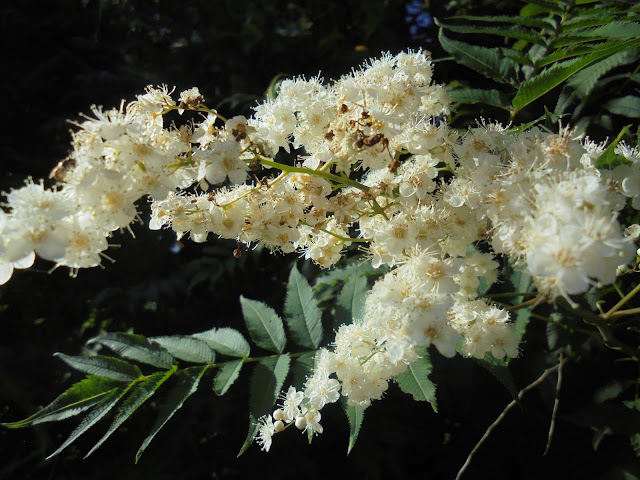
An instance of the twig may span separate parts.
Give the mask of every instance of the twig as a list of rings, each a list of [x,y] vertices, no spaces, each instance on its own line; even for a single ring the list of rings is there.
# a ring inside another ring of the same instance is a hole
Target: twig
[[[638,284],[633,290],[626,295],[615,305],[609,311],[605,313],[603,318],[607,319],[611,317],[614,313],[627,303],[632,297],[640,291],[640,284]]]
[[[509,311],[525,308],[530,306],[534,306],[534,307],[541,303],[546,301],[549,297],[542,295],[544,296],[539,296],[528,300],[516,305],[511,306],[505,309]]]
[[[482,437],[475,446],[468,456],[465,462],[456,475],[455,480],[459,480],[470,463],[473,456],[488,437],[491,432],[502,420],[510,409],[517,404],[517,401],[521,399],[524,394],[538,385],[551,373],[561,367],[567,360],[562,358],[558,365],[545,370],[540,377],[530,384],[522,389],[518,394],[517,400],[512,400],[495,420],[487,429]]]
[[[559,403],[559,392],[561,387],[562,377],[562,373],[563,355],[561,351],[560,356],[560,361],[558,365],[558,376],[555,395],[554,404],[548,436],[547,444],[543,453],[543,457],[547,455],[550,449],[557,416],[557,412]]]

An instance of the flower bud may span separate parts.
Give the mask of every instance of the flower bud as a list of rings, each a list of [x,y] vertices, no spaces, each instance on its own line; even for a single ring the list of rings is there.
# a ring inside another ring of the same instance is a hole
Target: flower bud
[[[298,429],[303,430],[305,429],[307,422],[306,418],[303,416],[298,416],[295,420],[295,425]]]

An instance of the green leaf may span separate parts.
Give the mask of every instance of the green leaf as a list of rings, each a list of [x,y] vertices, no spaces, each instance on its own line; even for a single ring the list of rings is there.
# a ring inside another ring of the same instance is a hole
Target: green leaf
[[[242,296],[240,297],[243,314],[247,328],[253,340],[258,346],[271,351],[279,353],[283,353],[286,343],[286,338],[282,320],[271,307],[259,301],[247,299]]]
[[[231,328],[216,328],[193,335],[193,336],[203,341],[220,354],[235,357],[248,357],[250,352],[250,345],[240,332]]]
[[[368,289],[368,284],[367,277],[356,273],[349,277],[349,279],[344,285],[337,299],[335,313],[334,327],[336,328],[343,324],[349,324],[363,316],[366,297],[366,293]]]
[[[157,372],[149,376],[142,381],[136,384],[120,406],[117,414],[108,430],[103,436],[85,456],[86,458],[99,448],[111,435],[114,432],[147,400],[153,395],[156,391],[177,369],[177,365],[174,365],[170,370],[166,371]]]
[[[349,454],[355,445],[359,433],[363,422],[365,410],[363,407],[357,406],[349,406],[346,397],[341,397],[343,408],[346,414],[348,420],[350,433],[347,454]]]
[[[310,377],[314,371],[317,352],[306,352],[295,359],[295,360],[291,366],[291,378],[289,384],[296,387],[298,390],[302,390],[308,377]]]
[[[243,364],[243,360],[233,360],[222,365],[218,371],[214,379],[213,388],[214,392],[218,395],[221,396],[225,394],[238,377]]]
[[[456,59],[460,63],[490,78],[500,81],[504,81],[515,80],[518,64],[513,60],[502,55],[499,50],[465,43],[450,39],[444,35],[443,29],[440,29],[438,37],[442,47]]]
[[[457,15],[451,19],[460,20],[465,20],[481,22],[502,23],[512,24],[535,27],[542,29],[549,29],[547,28],[555,29],[557,25],[553,19],[549,18],[521,17],[523,16],[483,16],[461,15]]]
[[[396,377],[396,380],[401,390],[406,393],[411,394],[416,401],[428,401],[437,414],[436,386],[428,377],[432,370],[432,366],[426,349],[420,349],[418,354],[421,358],[409,365],[406,371]]]
[[[614,114],[625,116],[631,118],[640,118],[640,97],[632,95],[628,95],[623,97],[617,98],[609,101],[604,104],[603,108]]]
[[[593,428],[609,428],[612,432],[629,435],[640,433],[640,412],[634,409],[630,409],[619,402],[608,402],[601,404],[592,404],[576,412],[563,415],[563,419],[567,420],[578,425]]]
[[[511,397],[516,401],[518,397],[518,390],[516,386],[515,381],[511,372],[507,365],[504,361],[496,359],[491,353],[487,353],[484,359],[481,360],[473,358],[476,362],[494,376],[507,390]]]
[[[525,333],[531,317],[531,310],[528,308],[522,308],[517,310],[515,315],[516,317],[514,324],[515,324],[515,334],[519,341],[521,341]]]
[[[105,333],[88,341],[87,344],[96,343],[104,345],[124,357],[157,367],[167,369],[172,367],[174,359],[167,350],[157,344],[150,342],[145,336],[129,333]]]
[[[616,158],[615,149],[627,131],[631,128],[632,124],[629,124],[622,128],[622,129],[613,142],[612,141],[594,163],[597,168],[602,168],[607,166],[611,164]]]
[[[551,0],[524,0],[527,4],[536,6],[549,13],[560,15],[562,15],[565,13],[565,9],[559,2],[555,2]]]
[[[610,22],[600,27],[577,31],[572,31],[568,33],[559,35],[554,42],[554,48],[585,42],[597,40],[626,40],[640,37],[640,23],[618,21],[616,22]]]
[[[556,50],[549,54],[539,59],[535,63],[536,67],[541,68],[550,65],[559,61],[574,57],[580,56],[592,53],[599,47],[599,44],[590,44],[588,45],[579,45]]]
[[[547,343],[550,350],[555,350],[559,346],[560,342],[561,335],[563,334],[563,330],[561,326],[558,322],[550,322],[546,324],[546,331]]]
[[[544,43],[543,38],[536,32],[515,27],[506,27],[508,28],[477,25],[465,25],[439,24],[440,27],[447,30],[458,33],[471,34],[482,34],[499,36],[503,38],[512,38],[524,40],[530,43]]]
[[[321,342],[323,336],[321,319],[321,312],[314,297],[314,292],[307,281],[295,265],[291,271],[287,288],[287,292],[285,304],[285,319],[294,339],[300,346],[308,348],[318,348]]]
[[[135,461],[138,462],[144,452],[158,432],[183,405],[186,400],[197,390],[201,378],[208,368],[208,366],[197,366],[185,369],[177,374],[177,382],[169,392],[166,400],[162,402],[160,408],[157,420],[150,434],[144,440],[136,454]]]
[[[117,381],[126,382],[130,382],[142,376],[142,373],[138,367],[123,360],[117,358],[105,356],[73,356],[60,353],[53,354],[73,368],[89,375],[93,375],[112,379]]]
[[[624,51],[610,56],[586,68],[579,72],[567,81],[567,85],[576,89],[576,96],[583,97],[589,95],[596,85],[599,79],[608,72],[616,68],[621,65],[627,64],[635,59],[635,55],[630,51]]]
[[[47,460],[53,457],[59,453],[87,431],[107,414],[116,404],[128,389],[117,388],[109,392],[89,413],[70,435],[64,443],[55,451],[47,457]]]
[[[602,13],[595,16],[581,14],[574,18],[569,19],[565,21],[562,28],[563,32],[570,32],[576,30],[582,30],[586,28],[606,25],[620,18],[618,15],[612,14],[607,15]]]
[[[354,275],[364,276],[375,275],[382,275],[385,271],[384,267],[374,268],[370,262],[354,262],[343,267],[341,267],[318,276],[315,280],[314,287],[317,290],[326,285],[331,286],[336,286],[341,282],[346,282]]]
[[[502,109],[509,110],[511,101],[508,95],[495,89],[487,90],[467,88],[460,89],[454,89],[447,91],[453,103],[474,104],[480,103],[494,106]]]
[[[20,428],[41,423],[62,420],[77,415],[99,403],[115,389],[122,385],[117,381],[103,377],[91,376],[76,383],[60,395],[51,403],[33,415],[21,421],[1,424],[3,426],[9,428]]]
[[[252,373],[249,386],[250,394],[250,398],[249,405],[250,409],[249,420],[250,425],[248,434],[246,439],[237,456],[242,455],[249,447],[253,442],[259,430],[259,419],[263,416],[272,412],[274,406],[289,371],[290,361],[290,355],[286,354],[275,357],[267,357],[260,361],[255,367]]]
[[[215,352],[207,343],[192,336],[187,336],[177,335],[173,336],[152,337],[150,340],[165,348],[172,356],[180,360],[193,363],[211,363],[215,362]]]
[[[514,113],[518,111],[554,88],[581,70],[598,61],[619,52],[639,47],[640,45],[640,38],[621,42],[613,41],[599,45],[597,50],[590,54],[579,58],[558,63],[526,81],[522,83],[518,92],[512,102]]]
[[[519,268],[511,270],[508,276],[509,280],[513,287],[515,292],[526,293],[530,292],[533,285],[533,280],[531,276],[526,271]],[[513,304],[516,305],[520,303],[524,300],[524,296],[520,296],[514,297]]]

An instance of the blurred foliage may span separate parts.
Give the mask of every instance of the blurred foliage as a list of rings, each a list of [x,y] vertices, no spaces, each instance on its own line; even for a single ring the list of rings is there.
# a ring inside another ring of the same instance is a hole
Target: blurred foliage
[[[508,123],[520,124],[537,120],[546,107],[551,111],[554,124],[561,117],[564,125],[569,124],[599,142],[614,136],[631,120],[636,122],[640,115],[640,98],[637,94],[640,81],[640,23],[640,6],[634,1],[620,0],[601,2],[594,0],[525,0],[525,5],[513,5],[518,9],[495,16],[482,12],[435,20],[440,28],[438,37],[443,48],[460,64],[468,67],[484,78],[484,82],[472,76],[466,78],[459,76],[450,85],[456,111],[450,121],[457,125],[467,125],[481,114]]]

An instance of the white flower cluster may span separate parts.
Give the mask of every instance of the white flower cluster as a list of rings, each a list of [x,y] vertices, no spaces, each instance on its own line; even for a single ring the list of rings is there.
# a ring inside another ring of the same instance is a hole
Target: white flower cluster
[[[325,404],[336,402],[340,397],[340,384],[336,379],[330,379],[314,380],[315,376],[308,379],[305,391],[297,391],[295,387],[289,387],[282,399],[281,405],[270,415],[266,415],[259,420],[259,428],[257,439],[263,450],[268,451],[271,447],[273,435],[283,431],[291,425],[302,431],[311,434],[318,434],[323,432],[323,428],[320,424],[321,416],[319,411]]]
[[[324,268],[338,263],[348,245],[358,241],[375,268],[385,265],[392,269],[376,283],[367,298],[363,318],[338,330],[333,351],[323,350],[303,392],[288,391],[283,407],[261,421],[259,438],[265,451],[270,448],[272,435],[291,425],[321,433],[319,409],[345,395],[351,405],[366,406],[383,395],[390,381],[418,359],[416,348],[432,344],[447,358],[460,353],[480,358],[489,352],[498,358],[518,356],[518,342],[507,312],[478,298],[477,291],[482,277],[488,285],[497,280],[495,255],[505,255],[532,275],[540,292],[552,298],[583,293],[592,286],[609,285],[635,256],[634,236],[625,236],[617,217],[630,196],[633,208],[640,208],[640,153],[623,144],[615,151],[626,160],[612,170],[594,167],[604,149],[564,128],[557,135],[535,128],[516,135],[497,124],[482,124],[460,136],[442,120],[450,105],[443,87],[431,83],[432,65],[426,52],[406,52],[377,58],[331,84],[299,78],[283,82],[278,97],[256,106],[254,117],[226,119],[207,107],[196,87],[181,93],[177,105],[166,88],[150,88],[134,102],[109,112],[95,107],[73,136],[73,153],[51,173],[58,182],[52,189],[30,180],[24,187],[7,193],[6,211],[0,213],[0,284],[8,281],[14,269],[30,267],[36,255],[75,270],[100,265],[111,232],[128,227],[137,217],[136,201],[147,195],[152,199],[151,229],[170,228],[177,234],[202,243],[212,234],[247,244],[260,243],[277,252],[298,252]],[[173,110],[202,112],[202,122],[164,127],[164,115]],[[276,162],[275,154],[292,146],[306,153],[295,166]],[[279,176],[257,178],[246,183],[261,167],[280,170]]]

